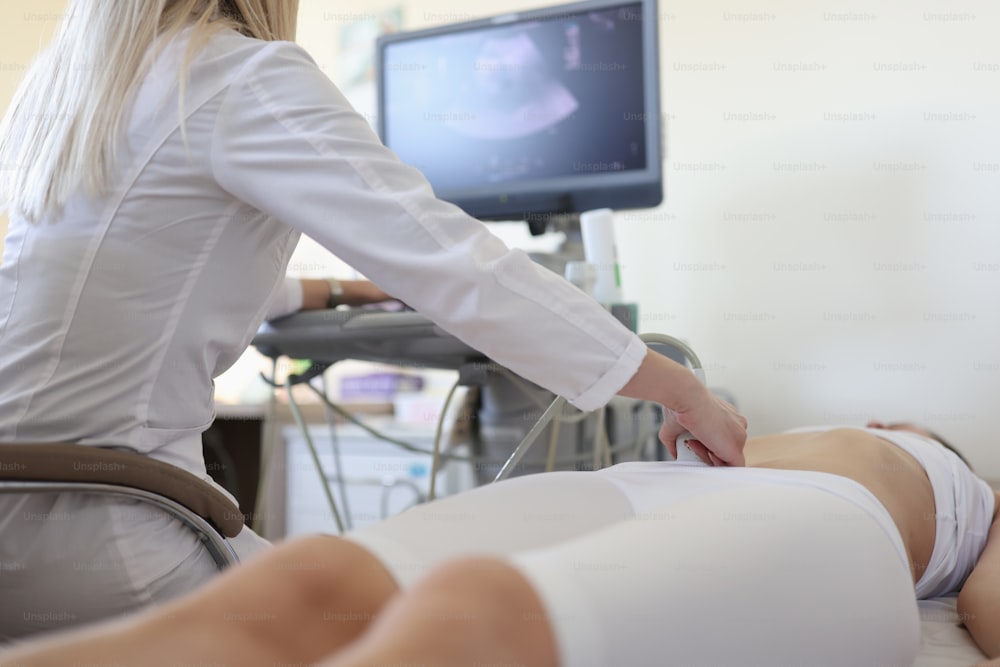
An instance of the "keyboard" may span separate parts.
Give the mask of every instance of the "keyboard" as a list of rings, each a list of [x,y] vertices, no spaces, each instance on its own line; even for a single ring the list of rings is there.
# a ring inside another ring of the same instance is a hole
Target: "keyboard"
[[[363,308],[304,311],[263,324],[251,342],[263,355],[273,358],[281,356],[330,363],[350,359],[449,369],[456,369],[472,361],[483,360],[483,355],[439,327],[427,317],[415,311],[385,311]]]

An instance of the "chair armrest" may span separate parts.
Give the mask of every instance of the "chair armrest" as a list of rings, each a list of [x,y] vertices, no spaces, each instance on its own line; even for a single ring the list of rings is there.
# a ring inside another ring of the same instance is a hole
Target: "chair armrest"
[[[145,490],[168,498],[186,507],[208,521],[226,537],[235,537],[243,528],[243,516],[238,507],[223,493],[204,480],[180,468],[138,453],[70,443],[0,444],[0,480],[78,482],[115,484]]]

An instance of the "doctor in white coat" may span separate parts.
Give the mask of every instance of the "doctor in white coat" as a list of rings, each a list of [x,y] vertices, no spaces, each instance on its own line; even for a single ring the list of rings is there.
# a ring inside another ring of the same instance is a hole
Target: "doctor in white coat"
[[[590,411],[618,393],[657,402],[665,406],[664,442],[690,430],[703,445],[701,456],[715,464],[741,465],[746,421],[709,393],[685,368],[655,354],[588,296],[495,238],[482,224],[434,196],[425,178],[386,149],[304,50],[293,44],[297,0],[71,0],[53,45],[32,65],[5,117],[0,135],[0,197],[11,218],[0,274],[0,442],[70,441],[86,446],[124,446],[207,479],[200,435],[213,421],[213,379],[233,363],[247,346],[282,286],[282,277],[299,234],[309,235],[393,295],[501,364]],[[0,500],[0,562],[20,565],[0,570],[0,639],[107,616],[192,589],[213,575],[214,567],[194,537],[169,517],[122,501],[65,494]],[[263,541],[244,530],[239,549],[254,550]]]

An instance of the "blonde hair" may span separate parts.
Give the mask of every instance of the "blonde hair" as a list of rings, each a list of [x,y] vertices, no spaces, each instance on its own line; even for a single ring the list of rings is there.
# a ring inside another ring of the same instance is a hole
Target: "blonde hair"
[[[72,0],[50,47],[36,60],[21,83],[0,127],[0,207],[33,222],[61,210],[70,196],[81,188],[92,197],[109,192],[129,101],[161,48],[188,25],[193,31],[179,74],[182,108],[184,83],[191,60],[215,32],[228,27],[260,40],[294,40],[298,0]]]

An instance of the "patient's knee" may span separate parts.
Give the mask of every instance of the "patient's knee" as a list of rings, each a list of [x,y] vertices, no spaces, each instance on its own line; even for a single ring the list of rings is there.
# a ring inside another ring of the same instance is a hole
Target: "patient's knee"
[[[360,610],[378,608],[399,589],[395,581],[376,557],[358,544],[334,536],[316,535],[297,539],[279,546],[267,559],[271,574],[281,580],[295,599],[293,604],[303,611],[310,609],[318,610],[339,609],[346,605]]]

